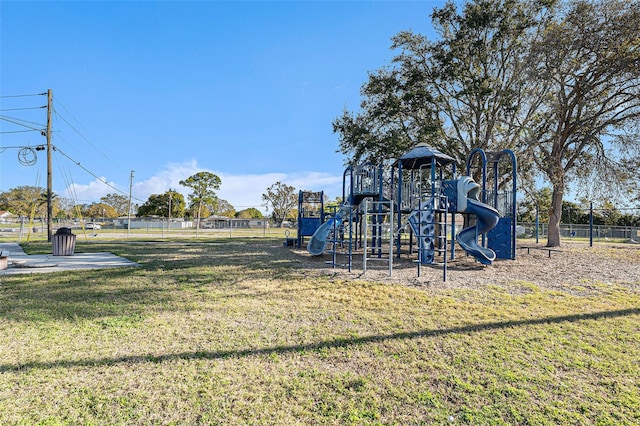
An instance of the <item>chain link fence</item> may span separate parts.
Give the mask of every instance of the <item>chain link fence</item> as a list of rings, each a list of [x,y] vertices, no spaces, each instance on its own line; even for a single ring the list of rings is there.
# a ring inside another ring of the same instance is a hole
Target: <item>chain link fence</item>
[[[148,237],[159,238],[182,237],[257,238],[297,238],[297,224],[286,223],[286,227],[280,227],[271,223],[265,223],[261,226],[239,227],[202,228],[197,231],[195,227],[187,228],[168,227],[166,220],[154,222],[149,222],[144,225],[133,226],[128,231],[125,227],[106,222],[101,222],[98,230],[96,225],[86,223],[83,231],[82,226],[76,222],[70,221],[54,222],[54,230],[62,226],[71,228],[75,234],[92,238],[141,238]],[[41,221],[29,222],[14,221],[10,222],[0,223],[0,240],[10,242],[19,242],[29,240],[39,240],[47,238],[47,224]],[[640,244],[640,227],[632,227],[597,225],[593,225],[593,242],[614,242],[634,244]],[[561,238],[569,240],[578,240],[590,241],[590,228],[588,224],[560,224]],[[536,223],[519,222],[517,228],[517,238],[522,239],[536,238]],[[548,234],[548,225],[541,222],[538,226],[538,239],[546,239]]]
[[[157,238],[193,238],[197,237],[228,238],[275,238],[296,237],[297,232],[296,228],[289,224],[285,227],[263,221],[260,226],[237,226],[203,227],[196,229],[195,224],[186,227],[177,226],[172,222],[170,227],[167,221],[159,219],[133,223],[128,230],[126,224],[105,221],[87,222],[82,225],[76,221],[55,221],[53,227],[54,231],[61,227],[69,228],[83,240],[85,236],[90,239]],[[37,220],[31,221],[17,221],[0,223],[0,241],[12,242],[47,240],[47,223]]]
[[[609,241],[636,244],[640,244],[640,227],[631,227],[600,225],[593,225],[592,232],[594,242],[600,242]],[[589,240],[591,236],[589,224],[560,224],[561,238],[571,240],[571,239],[580,240]],[[518,238],[536,238],[536,228],[535,223],[518,223]],[[545,223],[540,223],[538,227],[538,238],[542,239],[546,239],[548,234],[548,225]]]

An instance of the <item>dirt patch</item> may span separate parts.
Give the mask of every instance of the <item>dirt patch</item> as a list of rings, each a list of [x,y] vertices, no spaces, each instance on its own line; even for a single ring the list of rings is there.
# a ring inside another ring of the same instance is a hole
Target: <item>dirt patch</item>
[[[550,257],[547,250],[531,249],[528,254],[526,249],[518,249],[516,260],[498,260],[486,267],[467,255],[461,250],[456,250],[455,259],[447,261],[447,272],[446,281],[443,280],[443,265],[421,265],[419,277],[417,263],[406,254],[394,260],[392,275],[389,277],[388,260],[367,262],[367,273],[363,274],[363,257],[361,252],[355,252],[350,273],[345,266],[332,267],[332,255],[311,256],[304,250],[292,250],[301,260],[302,266],[309,269],[310,273],[327,274],[348,279],[362,279],[402,284],[426,288],[443,289],[459,288],[476,289],[492,285],[502,286],[516,292],[522,285],[514,286],[513,283],[522,282],[545,289],[567,291],[574,293],[589,292],[589,288],[597,283],[619,284],[640,291],[640,246],[624,245],[601,245],[593,246],[566,243],[556,252],[552,252]],[[346,255],[338,255],[337,259],[338,263],[346,263]]]

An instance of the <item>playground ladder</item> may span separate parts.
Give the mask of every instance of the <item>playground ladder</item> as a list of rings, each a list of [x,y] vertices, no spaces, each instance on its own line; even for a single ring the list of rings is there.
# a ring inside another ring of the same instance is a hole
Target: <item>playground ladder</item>
[[[363,229],[364,233],[363,252],[363,273],[366,274],[367,270],[367,262],[371,260],[376,261],[388,261],[389,276],[392,277],[393,263],[393,254],[394,236],[396,233],[394,230],[394,216],[393,203],[386,203],[383,201],[373,201],[365,200],[363,204],[364,206],[364,212]],[[382,257],[382,252],[383,236],[385,233],[385,227],[388,227],[388,242],[389,246],[388,257]],[[369,249],[368,245],[369,235],[369,228],[371,228],[372,248],[372,257],[369,257]],[[390,204],[390,209],[385,211],[385,204]],[[389,217],[388,223],[384,220]]]

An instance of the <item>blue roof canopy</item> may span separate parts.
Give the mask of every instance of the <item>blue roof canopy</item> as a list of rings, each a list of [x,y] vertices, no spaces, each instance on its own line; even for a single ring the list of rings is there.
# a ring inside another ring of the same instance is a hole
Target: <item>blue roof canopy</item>
[[[431,165],[434,158],[437,166],[442,166],[455,163],[455,159],[447,155],[432,147],[427,146],[426,144],[420,143],[407,153],[398,159],[394,165],[397,166],[402,163],[402,169],[417,169],[425,165]]]

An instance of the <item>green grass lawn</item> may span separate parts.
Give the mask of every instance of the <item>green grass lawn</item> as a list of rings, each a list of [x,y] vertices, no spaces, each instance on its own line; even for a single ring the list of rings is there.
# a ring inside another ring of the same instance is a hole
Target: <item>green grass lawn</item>
[[[76,251],[109,251],[140,263],[142,267],[29,275],[0,276],[0,424],[125,424],[288,424],[576,424],[640,425],[640,285],[597,284],[586,293],[549,291],[515,277],[510,288],[489,285],[481,290],[424,288],[359,280],[346,280],[303,267],[304,257],[282,247],[282,239],[218,239],[209,241],[161,242],[79,242]],[[50,250],[44,242],[25,247],[32,252]]]

